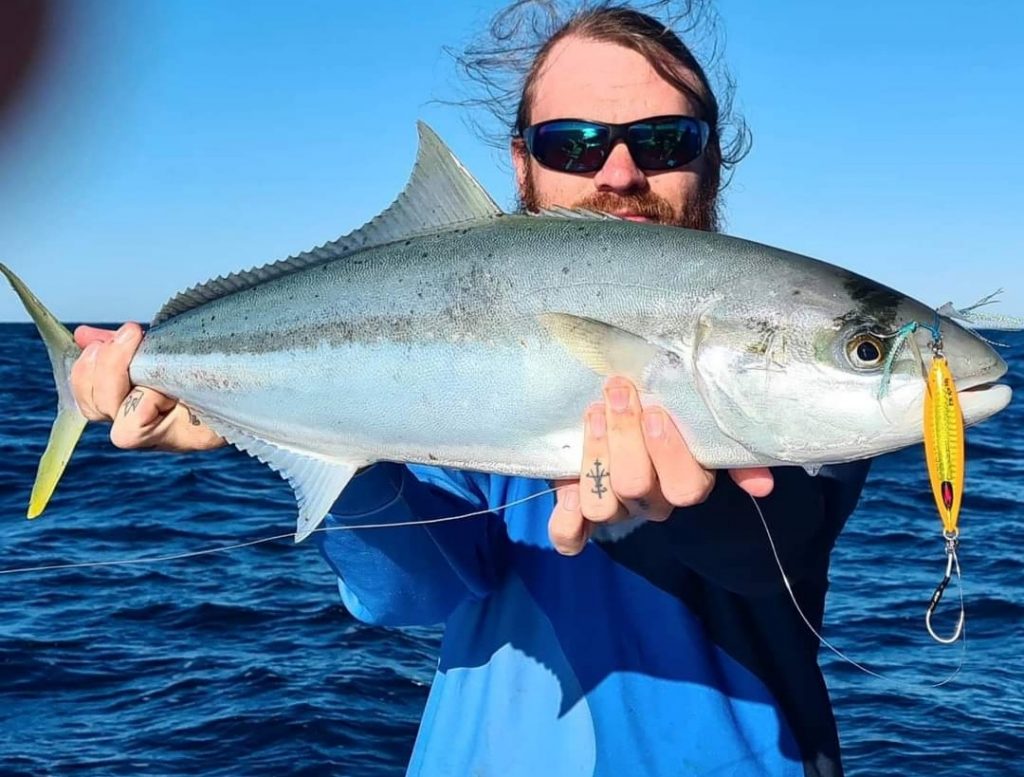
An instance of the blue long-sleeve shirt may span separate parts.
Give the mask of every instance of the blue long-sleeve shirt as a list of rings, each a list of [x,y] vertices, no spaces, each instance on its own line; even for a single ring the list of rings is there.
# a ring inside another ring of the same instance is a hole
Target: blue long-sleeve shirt
[[[338,576],[342,599],[353,615],[367,622],[394,625],[445,623],[441,656],[407,773],[418,776],[479,775],[542,777],[546,775],[751,775],[836,777],[842,773],[834,718],[817,661],[818,642],[799,617],[785,589],[761,523],[749,497],[723,475],[704,505],[678,510],[665,523],[646,523],[616,542],[591,541],[578,557],[561,556],[551,547],[546,527],[555,499],[549,494],[500,511],[495,509],[549,488],[544,481],[381,463],[354,479],[333,508],[330,525],[388,523],[397,527],[318,534],[321,550]],[[826,468],[815,478],[796,468],[774,469],[775,489],[760,503],[801,607],[817,628],[821,621],[830,551],[861,490],[869,466],[861,463]],[[483,515],[435,525],[399,526],[405,522],[475,512]]]

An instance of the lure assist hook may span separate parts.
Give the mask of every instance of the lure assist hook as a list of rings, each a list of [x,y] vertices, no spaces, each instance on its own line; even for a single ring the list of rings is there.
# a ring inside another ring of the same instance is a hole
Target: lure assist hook
[[[934,629],[932,623],[932,617],[955,571],[958,587],[960,583],[960,567],[957,555],[958,541],[958,532],[943,532],[946,542],[946,550],[947,560],[945,574],[943,578],[932,595],[925,617],[926,628],[933,639],[942,644],[953,644],[962,637],[965,620],[965,610],[961,596],[958,620],[953,633],[947,637],[940,636]]]

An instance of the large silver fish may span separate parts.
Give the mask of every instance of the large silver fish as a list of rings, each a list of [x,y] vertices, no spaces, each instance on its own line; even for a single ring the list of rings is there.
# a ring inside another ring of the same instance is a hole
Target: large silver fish
[[[869,457],[922,440],[922,359],[909,347],[889,358],[898,328],[909,322],[933,323],[936,311],[878,283],[820,261],[729,236],[626,221],[587,212],[557,210],[534,216],[504,214],[432,131],[421,123],[419,153],[409,184],[392,206],[361,229],[322,247],[264,267],[214,280],[176,296],[158,313],[130,367],[131,382],[177,397],[224,438],[278,470],[294,486],[299,506],[297,542],[313,531],[358,467],[383,459],[549,478],[571,476],[580,470],[582,444],[581,417],[608,374],[626,375],[639,386],[645,402],[661,402],[674,416],[697,459],[708,468],[792,464],[810,467]],[[30,502],[30,518],[44,508],[86,423],[71,397],[68,372],[79,352],[70,335],[8,269],[0,265],[39,327],[53,363],[60,409]],[[1004,362],[985,342],[948,319],[941,320],[945,352],[956,380],[966,422],[971,425],[1003,409],[1011,398],[1009,387],[991,384],[1007,371]],[[928,334],[914,334],[927,361]],[[885,370],[891,375],[884,397],[880,390]]]

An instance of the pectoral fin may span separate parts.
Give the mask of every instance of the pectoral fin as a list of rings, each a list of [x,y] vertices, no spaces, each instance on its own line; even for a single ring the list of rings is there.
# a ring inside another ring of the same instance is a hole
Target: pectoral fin
[[[617,327],[598,320],[562,313],[546,313],[538,316],[542,325],[580,361],[596,373],[603,376],[619,375],[628,378],[641,390],[646,389],[651,366],[666,357],[672,358],[671,352],[639,336]]]

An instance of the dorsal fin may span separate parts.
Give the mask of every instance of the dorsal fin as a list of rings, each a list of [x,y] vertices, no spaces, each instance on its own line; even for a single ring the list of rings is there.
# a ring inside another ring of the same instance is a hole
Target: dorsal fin
[[[462,223],[486,219],[500,215],[502,211],[434,131],[423,122],[418,122],[419,146],[414,168],[405,189],[387,209],[359,229],[335,241],[280,261],[211,280],[176,295],[163,306],[152,322],[154,326],[184,312],[230,294],[294,272],[335,260],[362,249],[395,241]]]

